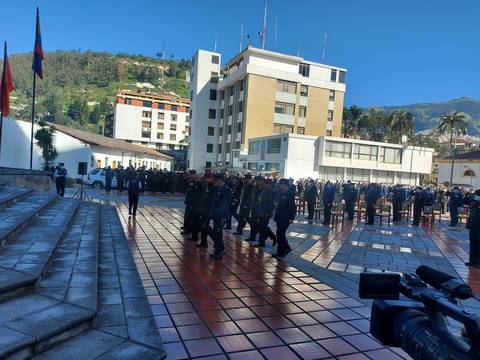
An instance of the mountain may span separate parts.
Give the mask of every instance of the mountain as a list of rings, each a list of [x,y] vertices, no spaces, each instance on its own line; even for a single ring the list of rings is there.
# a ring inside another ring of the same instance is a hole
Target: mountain
[[[105,117],[113,112],[113,103],[116,93],[122,89],[137,89],[136,83],[146,84],[156,92],[173,92],[183,97],[188,97],[188,84],[186,80],[191,67],[191,60],[167,60],[139,55],[121,54],[113,54],[105,52],[82,51],[55,51],[45,53],[43,64],[44,80],[37,79],[36,106],[37,119],[41,119],[97,133],[102,133]],[[31,115],[32,89],[32,54],[15,54],[10,57],[11,70],[15,85],[15,90],[11,96],[11,115],[17,119],[30,121]]]
[[[415,118],[415,130],[419,131],[431,129],[437,127],[441,116],[452,111],[459,111],[467,114],[468,135],[480,135],[480,101],[469,97],[463,97],[461,98],[452,100],[445,102],[412,104],[403,106],[385,106],[380,108],[386,111],[392,111],[400,109],[405,109],[413,113]]]

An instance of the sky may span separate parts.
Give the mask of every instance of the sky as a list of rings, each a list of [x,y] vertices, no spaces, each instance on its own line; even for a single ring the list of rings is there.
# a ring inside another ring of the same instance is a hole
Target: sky
[[[445,101],[465,96],[480,99],[480,0],[268,0],[266,49],[302,56],[308,60],[321,62],[324,32],[328,33],[324,63],[347,68],[347,82],[346,105],[375,106]],[[217,37],[217,49],[226,61],[238,52],[240,44],[240,27],[243,22],[245,35],[250,34],[253,46],[260,46],[259,32],[262,25],[265,0],[82,0],[3,0],[0,27],[0,40],[8,41],[9,53],[25,53],[33,50],[36,5],[40,7],[43,45],[44,51],[81,49],[86,50],[117,52],[155,56],[164,49],[168,57],[190,58],[197,49],[213,50]],[[277,42],[274,41],[275,17],[277,21]]]

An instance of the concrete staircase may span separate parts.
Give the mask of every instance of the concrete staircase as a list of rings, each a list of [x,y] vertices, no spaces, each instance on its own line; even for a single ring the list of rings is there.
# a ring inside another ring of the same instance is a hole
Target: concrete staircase
[[[24,189],[0,188],[0,359],[163,359],[166,355],[150,308],[124,234],[118,231],[118,218],[114,208]]]

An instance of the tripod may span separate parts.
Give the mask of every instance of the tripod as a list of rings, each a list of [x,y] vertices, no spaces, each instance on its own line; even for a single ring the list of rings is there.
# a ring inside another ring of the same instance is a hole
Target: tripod
[[[72,198],[76,198],[80,200],[84,200],[84,197],[87,201],[91,202],[92,201],[86,192],[84,188],[83,173],[80,182],[80,188],[78,188],[76,192],[73,194]]]

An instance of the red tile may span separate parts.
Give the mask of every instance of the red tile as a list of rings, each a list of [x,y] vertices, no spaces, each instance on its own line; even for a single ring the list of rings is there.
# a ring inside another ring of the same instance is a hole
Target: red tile
[[[212,337],[211,336],[209,329],[203,324],[197,324],[199,325],[195,325],[181,326],[177,328],[178,331],[183,340],[189,340]]]
[[[276,316],[281,315],[279,311],[270,305],[264,305],[260,306],[256,306],[249,308],[258,316]]]
[[[297,328],[286,328],[288,329],[283,329],[275,330],[275,332],[282,340],[288,344],[298,343],[303,342],[311,341],[311,339],[304,333],[299,329]]]
[[[262,322],[258,319],[249,319],[245,320],[239,320],[234,322],[240,327],[243,332],[247,333],[263,331],[269,330],[268,329],[263,322]]]
[[[309,314],[316,319],[321,323],[325,323],[330,322],[340,321],[340,319],[331,312],[327,310],[323,310],[325,311],[320,311],[310,312]]]
[[[285,315],[287,314],[302,313],[303,311],[299,307],[292,303],[287,303],[283,304],[278,304],[273,306],[280,312]]]
[[[274,333],[270,331],[265,331],[267,332],[262,332],[252,333],[247,335],[250,340],[254,343],[257,348],[270,347],[276,346],[283,345],[283,343]]]
[[[195,357],[206,356],[210,355],[221,354],[222,352],[219,346],[216,341],[212,338],[208,338],[206,339],[195,340],[185,341],[185,345],[191,357]]]
[[[232,321],[225,321],[227,322],[223,322],[209,323],[208,326],[214,335],[217,336],[228,335],[237,334],[241,333],[241,331],[237,325]]]
[[[280,360],[278,359],[286,360],[290,360],[301,359],[295,355],[287,346],[280,346],[278,347],[277,347],[261,349],[262,354],[269,360]]]
[[[299,326],[304,326],[309,325],[318,324],[318,321],[306,313],[300,313],[296,314],[289,314],[285,316],[296,325]]]
[[[217,310],[221,309],[220,305],[216,302],[212,300],[210,300],[206,301],[194,302],[194,305],[198,311],[202,311]]]
[[[357,352],[357,350],[352,346],[340,338],[335,338],[321,340],[320,339],[319,344],[329,352],[335,356],[339,355],[343,355]],[[383,358],[383,360],[390,359],[388,358]]]
[[[173,313],[172,318],[176,326],[198,324],[202,322],[202,320],[197,313],[192,312],[190,313],[174,314]]]
[[[201,312],[199,313],[203,320],[208,323],[213,322],[226,321],[230,320],[230,319],[226,313],[222,310],[215,310],[211,311],[207,311]]]
[[[219,299],[218,301],[222,308],[227,309],[240,308],[244,308],[245,306],[245,304],[237,298],[234,298],[230,299]]]
[[[250,350],[254,348],[253,346],[246,336],[242,335],[231,335],[229,336],[218,337],[217,339],[225,352],[237,352],[241,351]]]
[[[322,359],[327,358],[331,356],[328,352],[317,343],[315,342],[305,342],[307,343],[302,343],[290,345],[290,346],[302,359],[307,360],[311,360]]]
[[[230,309],[226,310],[226,312],[232,320],[241,320],[253,318],[256,318],[256,316],[250,309],[246,308],[238,308],[236,309]]]
[[[384,359],[393,360],[402,360],[402,358],[390,350],[388,349],[378,349],[380,350],[376,350],[370,351],[365,353],[368,357],[369,358],[373,360],[386,360]]]
[[[357,334],[360,332],[352,326],[345,322],[333,322],[331,323],[326,323],[325,326],[326,326],[337,334],[341,336],[348,335]]]
[[[230,359],[233,360],[264,360],[264,357],[256,350],[250,350],[252,351],[247,351],[235,353],[230,353],[228,354]]]
[[[294,327],[295,325],[283,315],[278,315],[280,316],[261,317],[262,321],[269,327],[274,330],[277,329],[285,328]]]
[[[369,336],[364,334],[359,334],[357,335],[345,336],[343,339],[347,341],[361,351],[365,351],[377,349],[383,347],[381,344]]]
[[[250,296],[248,297],[240,297],[241,300],[248,306],[263,306],[268,304],[268,302],[261,297],[259,296]]]
[[[331,331],[324,326],[320,324],[315,324],[317,325],[304,326],[300,329],[313,339],[316,340],[334,337],[336,337],[336,334]]]

